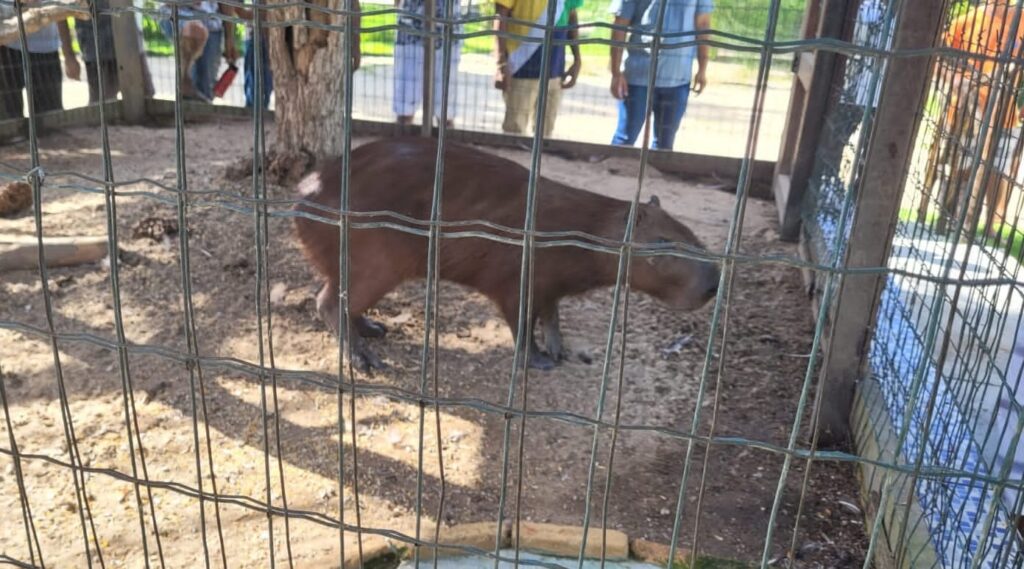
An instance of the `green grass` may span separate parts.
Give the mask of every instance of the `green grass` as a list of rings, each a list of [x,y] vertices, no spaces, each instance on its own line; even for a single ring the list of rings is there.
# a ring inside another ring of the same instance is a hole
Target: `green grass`
[[[1021,228],[1017,228],[1012,225],[999,223],[995,226],[992,232],[994,236],[985,234],[983,225],[975,228],[975,242],[1000,251],[1015,259],[1024,260],[1024,232]],[[916,209],[906,208],[900,208],[899,218],[901,222],[918,223],[918,214]],[[940,215],[930,209],[926,214],[924,222],[926,226],[934,226]]]
[[[156,20],[147,15],[143,17],[143,36],[147,54],[155,56],[164,56],[168,57],[173,56],[173,47],[170,41],[165,37]],[[246,35],[246,30],[244,26],[236,25],[234,29],[236,40],[240,55]]]

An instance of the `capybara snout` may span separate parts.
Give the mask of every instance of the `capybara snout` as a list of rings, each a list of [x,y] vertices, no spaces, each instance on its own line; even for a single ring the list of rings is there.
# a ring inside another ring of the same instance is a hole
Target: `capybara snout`
[[[437,140],[417,137],[384,139],[358,147],[350,156],[349,211],[362,214],[354,220],[365,226],[350,228],[348,242],[348,306],[353,332],[353,351],[364,366],[382,365],[366,348],[360,337],[381,336],[386,330],[361,315],[404,281],[426,276],[428,243],[420,224],[410,224],[406,232],[395,227],[408,224],[401,219],[430,220],[437,154]],[[441,231],[461,234],[444,239],[440,248],[439,278],[472,288],[492,300],[514,333],[518,330],[522,251],[513,232],[524,227],[529,171],[518,163],[468,146],[450,143],[445,149],[441,209],[444,222],[459,222]],[[558,300],[615,284],[620,260],[616,255],[562,244],[535,248],[533,267],[533,308],[528,322],[530,366],[545,369],[552,367],[565,355],[558,326]],[[622,242],[631,204],[540,177],[538,182],[536,229],[540,232],[572,232],[596,237],[603,241]],[[630,284],[634,289],[650,294],[676,309],[696,310],[715,294],[718,271],[714,263],[688,256],[634,256]],[[339,226],[298,215],[295,219],[296,235],[309,262],[326,282],[317,299],[318,312],[333,330],[337,329],[339,293]],[[336,220],[340,203],[341,159],[327,161],[296,187],[304,201],[295,210]],[[640,244],[675,244],[701,249],[697,236],[661,208],[656,197],[639,208],[633,242]],[[536,322],[544,323],[544,351],[532,339]],[[470,230],[499,233],[506,241],[466,236]]]
[[[638,213],[634,242],[651,248],[656,255],[648,254],[633,262],[631,286],[650,294],[672,308],[684,310],[694,310],[700,308],[717,294],[720,272],[716,263],[696,257],[705,247],[692,231],[661,208],[660,201],[656,196],[652,196],[649,202],[641,206]]]

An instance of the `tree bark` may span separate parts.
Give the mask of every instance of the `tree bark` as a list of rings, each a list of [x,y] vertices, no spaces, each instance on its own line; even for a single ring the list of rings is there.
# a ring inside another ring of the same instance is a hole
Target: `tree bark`
[[[331,31],[294,24],[286,27],[275,27],[269,29],[269,44],[276,103],[275,118],[277,133],[277,148],[268,173],[274,176],[275,172],[285,178],[293,178],[312,165],[314,159],[338,155],[342,152],[345,83],[343,59],[347,31]],[[345,25],[345,16],[324,13],[314,9],[294,6],[284,9],[274,10],[269,16],[277,21],[293,21],[303,20],[340,26]],[[314,4],[337,10],[345,8],[345,0],[313,0]],[[283,0],[271,0],[272,4]]]

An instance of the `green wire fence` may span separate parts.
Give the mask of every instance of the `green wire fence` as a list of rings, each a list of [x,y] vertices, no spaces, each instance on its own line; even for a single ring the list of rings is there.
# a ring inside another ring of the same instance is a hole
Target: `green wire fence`
[[[18,506],[2,526],[18,545],[0,552],[0,563],[43,568],[55,553],[43,546],[49,521],[38,512],[44,490],[25,470],[45,466],[70,477],[76,528],[80,564],[105,568],[131,549],[144,566],[233,566],[230,526],[247,516],[266,516],[264,545],[271,565],[303,566],[304,523],[338,532],[329,547],[332,566],[372,566],[364,540],[384,537],[412,551],[414,562],[438,566],[437,547],[523,566],[583,567],[588,541],[605,543],[625,438],[638,433],[679,445],[672,461],[679,475],[671,487],[641,488],[668,497],[661,523],[670,528],[665,566],[701,566],[707,497],[717,490],[711,449],[769,454],[780,466],[756,526],[767,528],[746,565],[803,567],[798,538],[807,519],[814,472],[827,466],[857,470],[861,493],[857,534],[868,550],[846,565],[917,567],[1015,567],[1024,562],[1019,525],[1024,509],[1024,396],[1021,392],[1024,354],[1017,332],[1024,303],[1019,272],[1021,195],[1021,86],[1024,82],[1024,0],[981,3],[922,0],[828,0],[817,13],[795,0],[720,1],[707,39],[663,29],[680,0],[653,3],[649,48],[655,61],[668,50],[708,43],[719,58],[746,61],[744,112],[730,121],[742,124],[733,203],[723,247],[706,250],[637,242],[638,212],[656,153],[645,130],[621,239],[537,229],[538,192],[547,141],[540,130],[527,139],[529,174],[522,227],[503,227],[486,220],[446,221],[440,206],[447,183],[444,158],[455,135],[439,116],[430,218],[416,220],[394,213],[349,210],[351,157],[360,101],[381,98],[354,70],[348,41],[336,66],[342,84],[340,208],[313,214],[291,210],[302,199],[275,197],[268,188],[268,112],[257,105],[251,112],[251,189],[244,195],[218,189],[190,174],[189,137],[180,74],[173,74],[174,174],[165,180],[130,180],[115,170],[111,125],[124,106],[98,105],[102,178],[75,172],[49,173],[39,147],[42,119],[28,97],[26,168],[3,156],[4,177],[29,182],[34,204],[43,204],[59,173],[62,190],[100,194],[109,258],[109,298],[113,334],[62,330],[42,245],[55,213],[33,212],[43,325],[17,319],[0,319],[0,329],[18,335],[24,346],[0,347],[0,366],[44,345],[55,384],[62,442],[57,454],[20,446],[12,387],[0,372],[5,441],[0,444]],[[726,367],[736,336],[737,279],[744,267],[770,264],[805,271],[815,300],[808,308],[814,325],[783,436],[738,437],[720,430]],[[631,422],[622,418],[631,379],[627,368],[638,301],[629,284],[633,264],[658,255],[717,262],[722,274],[702,346],[692,411],[673,422]],[[537,252],[549,247],[575,247],[614,256],[617,269],[609,313],[588,315],[608,324],[591,411],[532,408],[530,394],[542,380],[526,364]],[[510,368],[501,371],[506,389],[493,400],[465,393],[443,394],[441,250],[448,239],[484,239],[519,248],[519,318]],[[416,386],[399,388],[353,372],[348,307],[349,232],[382,227],[425,238],[426,281],[415,297],[425,331],[416,341]],[[743,240],[760,148],[783,130],[766,124],[780,76],[807,54],[837,56],[813,167],[801,202],[803,255],[760,255]],[[281,325],[271,275],[279,222],[299,216],[340,227],[340,290],[336,375],[294,369],[281,358]],[[585,475],[571,483],[583,488],[582,539],[576,558],[537,562],[503,546],[504,524],[521,528],[533,433],[552,425],[586,430]],[[251,217],[252,289],[243,293],[254,309],[255,358],[206,353],[193,269],[202,258],[189,229],[205,210]],[[181,316],[174,344],[131,342],[123,313],[120,200],[147,199],[174,212],[178,297],[163,309]],[[447,484],[441,417],[458,412],[496,419],[501,436],[488,460],[499,465],[493,543],[452,543],[441,540],[446,501],[459,491]],[[409,489],[414,528],[393,528],[372,512],[358,436],[357,400],[370,398],[411,408],[415,479],[389,479],[383,489]],[[109,418],[110,428],[122,432],[130,461],[126,469],[94,466],[66,378],[70,343],[110,353],[118,378],[119,419]],[[289,507],[289,494],[304,490],[292,482],[282,430],[284,386],[328,395],[330,425],[318,432],[338,460],[322,467],[333,479],[324,509]],[[147,357],[185,371],[191,484],[151,467],[160,447],[145,440],[150,421],[140,407],[135,380]],[[244,494],[226,491],[216,471],[228,458],[212,433],[221,373],[257,382],[259,470],[262,486]],[[257,50],[264,30],[322,29],[344,35],[356,13],[350,1],[258,3],[252,25]],[[439,38],[442,55],[450,56],[457,39],[467,54],[488,54],[495,35],[489,4],[461,10],[445,0],[444,14],[425,35]],[[143,37],[149,54],[174,54],[173,70],[181,67],[181,30],[162,39],[151,23],[163,8],[179,19],[181,4],[121,5],[102,11],[90,2],[88,16],[144,13]],[[386,5],[363,4],[364,56],[389,58],[398,15],[424,19]],[[139,532],[110,544],[94,507],[113,482],[128,483],[127,504]],[[584,57],[601,58],[613,42],[604,4],[587,4],[581,19]],[[197,528],[189,537],[161,531],[160,495],[187,499]],[[805,16],[842,19],[840,37],[814,38]],[[822,437],[838,403],[846,438],[830,447]],[[195,559],[183,560],[176,550],[188,539],[202,542]],[[440,92],[442,110],[461,88],[446,82]],[[545,81],[536,100],[538,117],[551,102]],[[554,27],[535,25],[551,50]],[[287,21],[279,15],[298,6],[306,17]],[[427,485],[428,468],[438,477],[436,501]],[[256,57],[257,98],[266,68]],[[24,65],[25,90],[32,94],[34,77]],[[428,445],[437,446],[437,465],[428,464]],[[738,520],[739,531],[750,533],[755,521]],[[652,74],[644,107],[654,105]],[[865,261],[865,251],[878,251],[878,262]],[[20,35],[25,38],[24,12],[18,11]],[[853,335],[843,330],[864,319]]]

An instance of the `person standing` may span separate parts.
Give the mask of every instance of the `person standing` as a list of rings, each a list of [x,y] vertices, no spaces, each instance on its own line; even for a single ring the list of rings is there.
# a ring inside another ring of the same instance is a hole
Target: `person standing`
[[[425,0],[395,0],[395,4],[401,11],[398,18],[398,27],[394,49],[394,85],[393,108],[399,124],[412,124],[413,116],[422,103],[425,53],[424,21],[426,10]],[[452,127],[457,111],[458,90],[454,87],[461,55],[461,41],[454,39],[450,51],[449,84],[447,124]],[[441,36],[434,39],[434,76],[433,115],[436,120],[440,120],[441,111],[444,64],[444,53]],[[446,0],[435,0],[435,18],[443,20]],[[453,13],[459,12],[459,0],[452,0]],[[435,30],[441,30],[441,26],[435,26]]]
[[[243,64],[245,104],[246,108],[253,108],[257,96],[256,75],[256,57],[259,57],[260,72],[262,81],[261,104],[263,109],[268,109],[273,88],[273,77],[269,59],[269,36],[266,28],[260,30],[260,48],[258,56],[255,52],[254,30],[250,27],[247,32],[244,49]]]
[[[193,80],[197,89],[206,99],[210,100],[214,98],[213,87],[217,80],[222,56],[229,63],[234,63],[238,58],[237,50],[234,33],[234,24],[216,16],[220,13],[229,14],[230,7],[221,3],[208,0],[201,0],[198,10],[209,15],[201,20],[207,29],[208,39],[204,46],[202,54],[198,57],[193,67]]]
[[[253,108],[256,96],[256,60],[254,30],[252,24],[248,24],[243,57],[244,91],[246,108]],[[261,28],[260,45],[260,69],[262,80],[262,108],[268,108],[273,88],[272,72],[269,59],[269,35],[266,28]],[[228,8],[239,18],[248,21],[253,21],[254,13],[252,9],[237,6]]]
[[[612,0],[610,10],[614,17],[613,42],[625,42],[627,28],[631,31],[627,55],[623,64],[621,45],[613,45],[611,49],[611,93],[619,102],[618,125],[612,141],[614,145],[634,145],[647,119],[646,107],[650,74],[654,72],[653,115],[653,149],[672,150],[676,134],[686,110],[690,91],[699,94],[705,89],[710,47],[705,44],[681,47],[677,44],[707,38],[702,32],[710,28],[714,0]],[[677,37],[663,37],[657,57],[657,68],[652,70],[652,43],[663,1],[667,1],[661,30],[662,36],[675,33]],[[693,73],[693,60],[697,59],[697,72]]]
[[[79,64],[73,53],[69,26],[65,19],[26,36],[24,47],[20,39],[0,47],[0,118],[22,118],[24,114],[22,90],[26,87],[22,50],[27,51],[30,77],[32,81],[32,90],[30,94],[35,112],[44,112],[63,109],[60,53],[63,52],[65,63],[64,71],[68,78],[78,81],[81,72]]]
[[[103,91],[107,100],[115,100],[120,89],[117,61],[114,42],[112,17],[109,13],[109,0],[95,0],[99,16],[94,24],[91,20],[75,18],[75,31],[85,67],[89,93],[89,103],[93,104],[99,102],[99,89],[101,78],[103,83]],[[144,51],[144,44],[139,33],[140,62],[144,81],[143,89],[145,97],[153,97],[154,91],[151,77]],[[95,53],[97,41],[99,45],[99,54]]]
[[[181,58],[181,91],[184,98],[209,102],[212,98],[212,90],[219,70],[222,46],[224,57],[230,62],[234,62],[237,58],[233,26],[232,22],[224,22],[215,15],[226,10],[220,3],[208,0],[196,0],[191,7],[183,6],[178,9]],[[170,9],[165,5],[162,9],[164,15],[159,24],[164,35],[173,42],[174,32]]]
[[[495,25],[498,33],[496,37],[497,67],[494,86],[502,91],[506,109],[503,122],[503,132],[521,134],[534,131],[539,123],[543,123],[543,134],[545,138],[551,137],[562,96],[562,90],[572,88],[575,84],[581,68],[582,60],[578,42],[577,9],[582,6],[582,0],[557,0],[554,12],[555,29],[551,32],[553,43],[546,47],[539,41],[523,41],[505,37],[501,34],[513,34],[520,37],[525,36],[533,40],[543,40],[550,10],[547,0],[496,0],[497,19]],[[537,120],[536,113],[545,52],[550,57],[545,115],[542,120]],[[566,70],[565,41],[569,40],[574,62]]]

